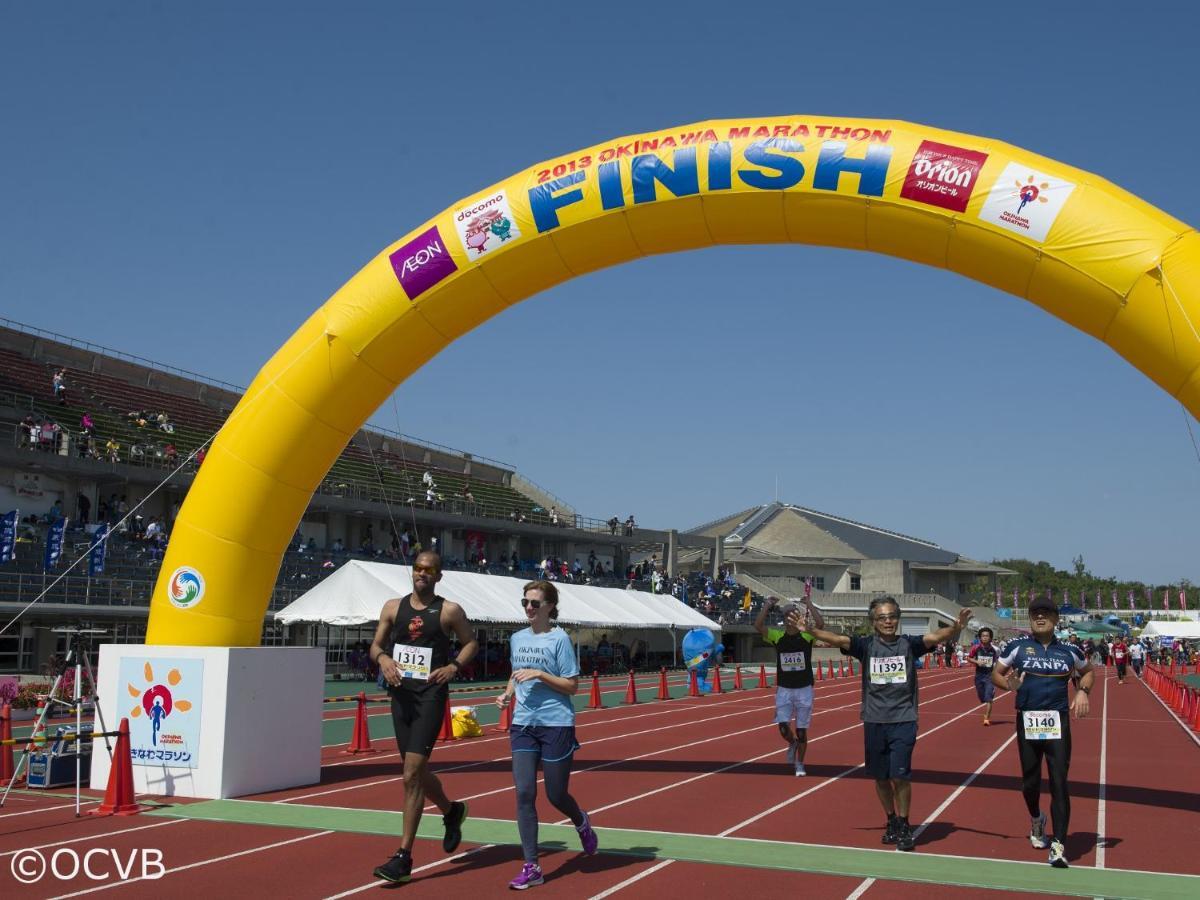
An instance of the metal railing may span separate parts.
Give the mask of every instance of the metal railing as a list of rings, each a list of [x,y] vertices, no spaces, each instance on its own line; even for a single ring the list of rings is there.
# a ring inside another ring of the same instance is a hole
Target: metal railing
[[[75,348],[97,353],[137,364],[141,366],[175,375],[237,393],[244,393],[246,388],[170,365],[150,360],[114,349],[69,337],[55,332],[0,317],[0,325],[15,331],[39,337],[47,338],[61,344]]]
[[[66,576],[56,583],[39,602],[57,604],[79,604],[100,607],[111,606],[148,607],[154,583],[154,576],[144,579],[121,579],[104,577]],[[0,602],[30,603],[52,584],[57,576],[54,572],[46,575],[23,572],[0,572]]]

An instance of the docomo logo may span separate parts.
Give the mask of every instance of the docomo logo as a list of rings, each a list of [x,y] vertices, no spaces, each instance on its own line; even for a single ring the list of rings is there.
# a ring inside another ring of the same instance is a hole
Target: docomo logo
[[[158,880],[166,874],[162,851],[157,849],[130,849],[124,859],[117,849],[96,847],[81,853],[71,848],[58,848],[48,858],[37,849],[18,850],[11,859],[10,868],[13,877],[22,884],[38,883],[48,872],[57,881],[70,881],[81,875],[95,882],[124,881],[131,879]]]
[[[456,217],[457,221],[462,222],[466,221],[475,215],[497,204],[502,204],[506,202],[505,194],[502,191],[500,194],[485,200],[474,206],[459,210]]]

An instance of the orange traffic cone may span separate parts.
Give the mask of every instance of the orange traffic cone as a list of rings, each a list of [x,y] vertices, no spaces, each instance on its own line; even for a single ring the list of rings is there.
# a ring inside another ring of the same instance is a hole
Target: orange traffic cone
[[[735,667],[734,684],[734,690],[739,691],[743,690],[743,683],[741,669],[740,665]]]
[[[630,669],[627,687],[623,703],[628,704],[637,704],[638,701],[634,676],[634,672]]]
[[[689,682],[688,697],[700,697],[701,695],[699,690],[696,672],[693,668],[689,672]]]
[[[667,681],[667,672],[664,666],[660,671],[660,676],[657,696],[656,697],[657,700],[666,700],[670,699]]]
[[[1192,729],[1195,731],[1200,731],[1200,691],[1196,695],[1196,703],[1194,704],[1193,717],[1191,724]]]
[[[510,699],[510,702],[501,709],[499,722],[496,730],[503,732],[509,732],[512,724],[514,700]]]
[[[768,688],[767,678],[765,670],[765,665],[760,666],[760,671],[758,685],[759,688]]]
[[[13,745],[6,743],[0,746],[0,780],[5,786],[11,780],[15,770]],[[0,709],[0,741],[8,741],[12,739],[11,719],[12,715],[10,704],[6,703]]]
[[[818,661],[815,667],[815,677],[816,681],[824,681],[823,671],[823,667]]]
[[[368,722],[366,712],[366,697],[365,692],[359,692],[357,700],[357,708],[350,746],[342,752],[352,754],[379,752],[371,744]]]
[[[838,677],[842,678],[846,677],[845,666],[845,660],[839,660],[839,668]]]
[[[109,777],[104,798],[99,807],[89,811],[89,815],[133,815],[141,811],[134,798],[133,777],[128,718],[122,718],[119,725],[117,738],[113,754]]]
[[[719,694],[723,693],[721,679],[721,670],[719,665],[714,670],[714,675],[711,688],[711,693],[715,694]]]
[[[452,741],[457,740],[454,734],[452,717],[449,699],[448,696],[444,709],[444,714],[441,728],[437,737],[437,741]]]
[[[588,706],[589,709],[597,709],[602,708],[602,702],[599,682],[598,673],[594,670]]]

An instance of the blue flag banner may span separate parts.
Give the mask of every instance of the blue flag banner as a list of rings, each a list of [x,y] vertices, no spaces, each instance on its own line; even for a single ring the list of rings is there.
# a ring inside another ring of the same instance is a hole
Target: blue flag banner
[[[93,534],[93,542],[89,551],[88,573],[90,577],[96,577],[103,574],[105,561],[106,539],[109,528],[108,523],[102,523]]]
[[[14,509],[0,518],[0,564],[15,561],[16,530],[19,519],[19,510]]]
[[[68,519],[64,517],[58,519],[50,525],[47,535],[44,562],[44,572],[49,572],[55,568],[61,556],[64,542],[64,535]]]

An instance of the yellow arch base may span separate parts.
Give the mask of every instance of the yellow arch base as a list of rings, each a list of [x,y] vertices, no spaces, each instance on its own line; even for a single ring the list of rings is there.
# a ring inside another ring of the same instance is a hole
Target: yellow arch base
[[[147,644],[255,646],[284,551],[317,485],[351,437],[399,383],[450,342],[512,304],[571,277],[637,257],[720,244],[794,242],[869,250],[951,270],[1029,300],[1108,345],[1196,414],[1200,409],[1200,343],[1192,324],[1200,321],[1200,239],[1191,228],[1101,178],[1003,143],[901,122],[802,117],[709,121],[645,135],[629,136],[546,161],[455,204],[383,251],[310,317],[262,369],[216,439],[178,518],[151,605]]]

